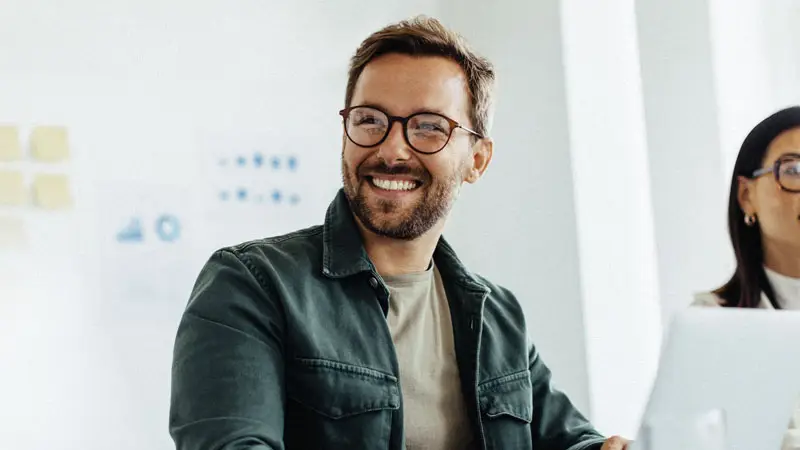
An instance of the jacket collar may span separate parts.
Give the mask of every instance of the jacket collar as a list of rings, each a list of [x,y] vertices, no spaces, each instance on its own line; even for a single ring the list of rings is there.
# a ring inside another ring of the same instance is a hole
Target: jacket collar
[[[344,190],[340,189],[328,208],[323,228],[323,260],[322,269],[323,275],[333,278],[341,278],[351,276],[363,272],[377,272],[369,258],[363,246],[363,241]],[[490,292],[489,288],[465,267],[447,241],[441,236],[434,252],[433,258],[443,276],[450,281],[455,282],[472,291],[485,294]]]
[[[457,283],[471,291],[485,296],[490,293],[490,289],[474,274],[467,269],[465,265],[461,262],[456,253],[444,237],[440,237],[433,256],[434,261],[444,277]]]
[[[363,246],[362,238],[358,229],[347,198],[342,188],[328,207],[323,228],[323,262],[322,267],[323,275],[333,278],[347,277],[365,271],[375,271],[374,266],[370,260]]]

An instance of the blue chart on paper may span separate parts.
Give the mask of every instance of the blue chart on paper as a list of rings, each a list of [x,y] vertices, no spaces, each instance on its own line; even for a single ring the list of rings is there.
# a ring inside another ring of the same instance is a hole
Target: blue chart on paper
[[[157,219],[155,229],[157,235],[162,242],[173,242],[179,239],[181,230],[180,223],[176,217],[168,214],[164,214]]]
[[[116,238],[117,242],[139,242],[143,241],[144,237],[141,222],[138,218],[131,218],[129,222],[117,233]]]
[[[152,227],[152,234],[155,240],[166,243],[171,243],[180,239],[181,235],[181,225],[180,221],[176,216],[169,214],[162,214],[157,217]],[[121,243],[142,243],[146,241],[148,233],[146,228],[139,217],[133,217],[116,233],[116,240]]]
[[[217,160],[218,169],[225,172],[226,185],[220,187],[217,193],[217,200],[222,203],[282,206],[295,206],[301,202],[301,196],[287,182],[287,176],[294,175],[299,169],[299,158],[294,155],[271,155],[260,152],[254,152],[250,154],[239,154],[229,157],[222,157]],[[235,181],[245,173],[259,181],[259,185],[274,180],[276,175],[280,175],[282,186],[278,187],[271,186],[262,188],[250,186],[240,185]]]

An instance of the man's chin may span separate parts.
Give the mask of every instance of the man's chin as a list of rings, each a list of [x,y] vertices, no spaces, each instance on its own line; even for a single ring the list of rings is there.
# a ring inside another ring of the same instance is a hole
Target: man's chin
[[[414,231],[414,227],[410,224],[407,216],[394,213],[390,214],[376,213],[371,213],[364,217],[359,217],[359,220],[366,229],[378,236],[395,239],[404,240],[411,240],[419,237],[419,233]]]
[[[387,217],[385,214],[370,214],[369,216],[362,219],[365,225],[373,231],[377,232],[380,231],[388,234],[392,234],[397,232],[404,227],[404,221],[397,217]],[[390,215],[394,216],[394,214]]]
[[[413,232],[408,228],[396,227],[367,227],[368,230],[374,235],[382,238],[391,239],[399,241],[412,241],[421,236],[421,234]]]
[[[419,190],[414,191],[412,195],[404,195],[397,198],[388,198],[375,191],[379,188],[361,185],[351,201],[351,205],[358,220],[365,229],[378,236],[400,240],[413,240],[424,234],[432,226],[424,220],[429,216],[425,203],[423,192]]]

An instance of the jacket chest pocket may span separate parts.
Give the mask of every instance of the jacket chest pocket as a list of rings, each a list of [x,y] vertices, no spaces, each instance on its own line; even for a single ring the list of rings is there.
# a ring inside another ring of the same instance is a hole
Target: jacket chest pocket
[[[532,442],[530,426],[533,412],[532,389],[529,370],[522,371],[483,383],[478,387],[479,403],[483,428],[488,449],[532,448]]]
[[[286,370],[287,400],[284,435],[287,450],[303,448],[348,449],[388,449],[391,434],[393,413],[400,408],[399,384],[396,377],[379,371],[345,363],[318,359],[296,359]]]

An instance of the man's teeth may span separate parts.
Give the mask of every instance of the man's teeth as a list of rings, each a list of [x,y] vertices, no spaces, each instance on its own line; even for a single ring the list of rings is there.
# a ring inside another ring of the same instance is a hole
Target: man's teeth
[[[392,191],[409,190],[416,188],[416,183],[412,181],[400,180],[387,180],[376,178],[372,178],[373,184],[378,187],[385,190],[394,190]]]

